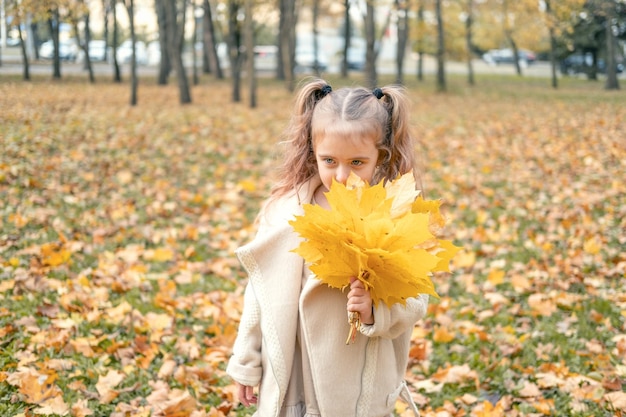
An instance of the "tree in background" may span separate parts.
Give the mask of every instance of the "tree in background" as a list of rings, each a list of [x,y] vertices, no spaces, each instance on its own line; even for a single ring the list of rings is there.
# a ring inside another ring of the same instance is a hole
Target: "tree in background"
[[[138,88],[137,65],[136,42],[137,41],[136,36],[134,20],[134,0],[123,0],[123,1],[128,13],[130,30],[132,52],[131,57],[131,97],[130,102],[131,106],[137,105],[138,98],[137,93]]]
[[[606,71],[606,89],[618,89],[617,68],[624,55],[617,42],[626,40],[626,4],[621,0],[458,0],[415,0],[394,0],[353,3],[344,0],[342,8],[333,7],[321,0],[309,0],[307,5],[312,8],[314,51],[318,48],[318,23],[335,20],[344,36],[341,71],[343,76],[348,77],[348,52],[353,34],[361,30],[366,42],[365,83],[373,88],[378,84],[377,63],[381,45],[392,18],[397,22],[396,81],[402,84],[406,44],[417,54],[417,78],[423,80],[425,55],[429,54],[436,58],[437,89],[445,90],[445,60],[467,61],[468,83],[474,83],[472,55],[492,49],[510,48],[513,56],[518,56],[523,49],[533,50],[550,57],[552,87],[558,87],[557,63],[574,52],[581,54],[592,63],[584,69],[590,79],[597,79],[597,73]],[[191,99],[182,58],[186,12],[187,6],[194,5],[203,9],[203,65],[218,78],[223,77],[217,51],[218,39],[227,39],[234,100],[240,101],[240,80],[246,54],[251,53],[249,45],[244,48],[244,19],[253,19],[254,39],[276,44],[279,49],[277,78],[285,80],[286,87],[291,90],[295,87],[295,56],[296,40],[295,25],[300,15],[295,0],[279,0],[279,11],[273,10],[269,3],[256,1],[252,15],[246,11],[246,0],[154,0],[162,51],[159,70],[159,84],[165,84],[175,64],[182,103]],[[116,51],[118,43],[116,4],[131,5],[130,0],[4,0],[7,8],[19,32],[27,27],[26,40],[20,33],[25,79],[30,77],[29,58],[36,45],[37,25],[41,25],[41,39],[49,35],[54,44],[53,79],[61,78],[59,30],[63,21],[71,24],[82,48],[90,44],[89,17],[84,8],[96,2],[101,3],[104,10],[104,36],[108,44],[110,29],[112,34],[114,80],[121,81]],[[360,5],[363,19],[355,29],[349,13],[356,5]],[[525,61],[514,60],[516,74],[522,75]],[[175,39],[176,52],[170,50],[170,39]],[[135,74],[131,80],[136,90],[137,80]],[[407,21],[408,15],[417,17]],[[133,73],[137,71],[135,58]]]
[[[538,5],[534,0],[502,0],[501,5],[502,6],[503,28],[504,35],[512,51],[513,61],[517,74],[521,76],[523,71],[522,63],[520,49],[520,40],[523,36],[520,32],[524,32],[526,27],[532,27],[531,22],[536,21]]]
[[[347,78],[349,69],[348,60],[348,55],[351,44],[352,28],[351,18],[350,14],[351,4],[351,0],[344,0],[344,15],[343,24],[344,30],[343,32],[344,40],[342,57],[341,70],[341,74],[342,78]]]
[[[365,82],[368,87],[373,88],[377,87],[377,71],[376,64],[378,53],[375,42],[376,38],[375,9],[373,1],[366,1],[366,11],[364,17],[364,24],[366,43],[365,77],[366,81]]]
[[[553,88],[558,88],[558,81],[556,68],[557,66],[558,49],[559,39],[571,34],[573,30],[573,23],[581,12],[584,5],[585,0],[561,0],[557,1],[551,0],[544,0],[544,9],[542,14],[546,26],[548,30],[549,42],[549,56],[551,67],[551,84]]]
[[[6,14],[13,17],[13,23],[17,26],[23,65],[23,79],[27,81],[31,79],[30,74],[30,64],[26,46],[26,42],[22,28],[28,21],[28,16],[29,14],[34,21],[40,21],[47,20],[48,10],[47,8],[42,7],[42,3],[35,0],[9,0],[5,3],[6,9]],[[35,44],[33,46],[36,51]]]
[[[615,60],[619,54],[613,43],[615,39],[626,40],[626,5],[618,1],[606,0],[587,0],[584,4],[581,12],[570,18],[568,22],[571,26],[571,30],[563,34],[559,41],[557,48],[559,58],[564,58],[568,55],[574,53],[581,56],[583,60],[583,69],[589,80],[597,80],[599,71],[604,67],[607,73],[608,88],[612,89],[619,86],[617,82],[617,78],[608,72],[616,70],[617,64]],[[612,60],[612,65],[608,65],[609,60]]]
[[[320,66],[318,61],[319,53],[319,23],[318,23],[320,11],[320,0],[313,0],[312,11],[312,21],[313,55],[313,70],[316,76],[320,78]]]
[[[468,85],[475,85],[474,71],[472,62],[473,58],[473,23],[474,21],[473,16],[474,4],[474,0],[466,0],[465,7],[466,5],[465,16],[465,34],[467,53],[468,81]]]
[[[167,51],[175,71],[179,90],[179,100],[181,104],[191,103],[192,99],[189,84],[182,57],[187,11],[186,0],[165,0],[166,29]]]
[[[241,102],[241,76],[242,68],[245,57],[243,45],[243,35],[242,20],[239,16],[243,17],[245,13],[244,5],[241,0],[228,0],[228,34],[227,38],[232,84],[232,100],[235,102]]]
[[[117,16],[117,0],[110,0],[113,22],[113,28],[112,51],[113,80],[118,83],[122,81],[120,68],[117,55],[117,49],[119,45],[119,26]]]
[[[620,33],[620,27],[618,23],[618,15],[626,13],[626,3],[615,1],[604,1],[601,6],[601,10],[605,18],[606,55],[606,72],[607,76],[605,86],[607,90],[619,90],[619,81],[617,75],[617,66],[616,57],[617,53],[616,42],[616,38]],[[621,28],[622,36],[626,31],[623,24]]]
[[[397,33],[396,56],[396,83],[403,84],[404,66],[404,61],[409,38],[409,7],[408,0],[395,0],[395,6],[397,14]]]
[[[160,85],[166,85],[172,68],[168,47],[168,22],[166,8],[167,0],[155,0],[155,10],[157,18],[159,44],[160,54],[159,69],[157,79],[157,83]]]
[[[205,73],[211,73],[218,79],[223,79],[224,76],[217,52],[217,46],[216,29],[213,16],[212,8],[209,0],[203,0],[202,4],[203,12],[203,69]]]
[[[545,26],[539,14],[539,3],[535,0],[487,0],[483,2],[475,2],[473,9],[473,42],[475,47],[480,50],[486,50],[507,48],[511,50],[513,57],[519,57],[513,63],[516,74],[522,76],[526,61],[520,58],[522,49],[547,48]]]
[[[386,13],[385,20],[381,28],[378,30],[376,23],[377,9],[374,0],[366,1],[366,9],[363,17],[366,46],[365,73],[365,84],[371,88],[377,87],[378,81],[377,62],[383,38],[388,31],[391,20],[391,14],[389,11]]]
[[[95,83],[95,78],[90,56],[89,51],[89,44],[91,40],[90,27],[90,16],[89,9],[83,0],[72,0],[69,9],[68,17],[72,24],[78,47],[82,49],[85,59],[84,65],[88,72],[90,83]],[[84,21],[84,41],[81,35],[79,24],[80,20]]]
[[[279,17],[278,38],[278,49],[279,63],[277,71],[277,78],[285,81],[288,90],[293,91],[295,87],[295,59],[296,37],[296,25],[298,18],[296,7],[296,0],[278,0],[280,13]]]
[[[257,104],[256,95],[256,73],[254,59],[254,44],[255,40],[254,31],[254,22],[253,18],[254,6],[253,0],[245,0],[245,21],[244,25],[246,56],[246,70],[249,82],[249,105],[251,108],[255,108]]]
[[[54,4],[51,4],[48,10],[48,25],[50,32],[51,39],[53,43],[54,52],[53,55],[53,79],[61,79],[61,71],[59,50],[60,46],[60,42],[59,35],[61,21],[59,12],[58,5]]]
[[[435,3],[437,26],[437,91],[446,91],[447,88],[445,74],[445,49],[444,26],[444,21],[442,7],[442,0],[436,0]]]
[[[416,31],[415,29],[416,36],[415,45],[415,49],[417,53],[417,59],[416,76],[419,81],[424,81],[423,68],[424,58],[426,51],[425,44],[426,46],[426,41],[425,41],[427,30],[424,16],[425,10],[424,0],[418,0],[417,8],[417,12]]]

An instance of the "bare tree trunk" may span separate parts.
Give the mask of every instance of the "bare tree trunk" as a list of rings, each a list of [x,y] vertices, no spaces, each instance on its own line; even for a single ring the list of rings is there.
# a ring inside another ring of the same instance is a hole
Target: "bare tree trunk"
[[[138,87],[137,70],[136,47],[136,37],[134,19],[134,0],[128,0],[127,9],[129,20],[130,31],[132,46],[131,69],[131,93],[130,106],[136,106],[138,101],[137,92]]]
[[[83,50],[85,62],[83,64],[85,69],[87,69],[90,83],[95,83],[95,79],[90,55],[89,54],[90,31],[89,18],[89,14],[87,13],[84,18],[85,18],[85,37],[84,42],[82,41],[78,25],[78,17],[73,17],[72,20],[74,31],[76,36],[76,40],[80,48]]]
[[[195,0],[190,1],[191,14],[194,24],[193,23],[192,45],[191,49],[192,55],[192,81],[193,85],[199,85],[199,80],[197,64],[197,58],[196,47],[198,26],[197,23],[197,18],[195,15]]]
[[[512,48],[513,58],[514,63],[517,75],[522,76],[523,74],[522,70],[522,66],[520,64],[519,53],[519,49],[517,43],[512,37],[513,36],[509,36],[509,41]]]
[[[31,40],[29,36],[27,36],[27,45],[26,49],[31,59],[39,60],[39,52],[40,38],[38,32],[39,22],[32,22],[32,18],[30,15],[28,18],[29,24],[27,24],[28,30],[26,35],[33,35]]]
[[[223,79],[224,75],[221,66],[217,52],[217,42],[215,34],[215,26],[212,14],[211,6],[209,0],[203,0],[204,16],[203,22],[204,52],[205,53],[209,71],[218,79]]]
[[[95,83],[95,79],[91,59],[89,55],[89,45],[91,42],[90,16],[90,14],[88,10],[84,17],[85,21],[85,37],[86,53],[85,55],[87,59],[85,60],[86,66],[87,71],[88,70],[89,74],[89,78],[91,83]]]
[[[108,0],[102,0],[103,16],[103,36],[105,44],[104,61],[107,62],[108,60],[109,32],[109,22],[110,6]]]
[[[5,0],[0,0],[0,37],[1,41],[0,46],[0,66],[2,66],[2,51],[7,48],[7,23],[5,10],[6,10]],[[22,30],[19,27],[18,30]]]
[[[506,38],[511,46],[513,55],[513,60],[515,69],[517,75],[522,76],[522,69],[519,62],[519,55],[517,43],[513,37],[512,31],[510,27],[508,8],[508,0],[503,0],[502,6],[503,8],[503,14],[504,18],[503,22],[504,28],[504,34]]]
[[[544,0],[545,8],[545,12],[547,16],[550,45],[550,51],[549,55],[551,67],[551,84],[554,89],[558,88],[558,80],[556,70],[556,39],[553,21],[552,20],[552,7],[551,0]]]
[[[188,81],[182,58],[182,52],[184,40],[184,29],[186,18],[186,14],[187,8],[184,0],[182,0],[182,4],[179,12],[177,5],[177,0],[166,0],[166,25],[168,29],[168,35],[167,39],[168,43],[168,53],[172,60],[177,79],[177,83],[179,88],[179,100],[181,104],[186,104],[191,103],[191,95]],[[180,12],[180,20],[178,18]]]
[[[351,29],[350,6],[350,0],[344,0],[344,5],[345,9],[344,16],[344,26],[345,28],[344,39],[343,56],[341,68],[341,74],[342,78],[347,78],[349,69],[348,66],[348,54],[350,46],[351,38]]]
[[[606,90],[619,90],[620,88],[617,75],[616,62],[616,43],[613,31],[615,15],[615,4],[608,4],[606,20],[606,48],[607,52],[606,67],[606,71],[607,75],[605,87]]]
[[[417,78],[420,82],[424,80],[423,64],[424,58],[424,44],[425,28],[424,9],[424,5],[422,0],[420,0],[418,5],[417,20],[417,27],[418,31],[417,40],[417,51],[418,55],[417,66]]]
[[[468,84],[471,86],[475,85],[474,71],[472,62],[473,54],[472,28],[473,24],[473,0],[467,0],[467,15],[465,24],[466,28],[466,44],[467,54],[468,76]]]
[[[117,15],[117,0],[112,0],[113,22],[113,39],[112,52],[114,76],[114,82],[121,83],[122,80],[120,68],[117,57],[117,50],[119,43],[119,35]]]
[[[232,85],[232,100],[235,102],[241,102],[241,70],[245,56],[241,50],[241,43],[242,39],[241,28],[238,19],[238,14],[241,6],[238,0],[229,0],[228,7],[229,7],[228,20],[229,27],[228,44],[231,71]]]
[[[278,0],[279,14],[278,31],[277,48],[277,52],[278,56],[277,60],[276,79],[279,80],[286,80],[285,67],[283,61],[283,40],[285,28],[286,13],[284,12],[286,0]]]
[[[60,61],[59,52],[60,45],[59,36],[59,12],[57,8],[51,11],[51,16],[48,20],[49,27],[51,36],[53,43],[54,48],[53,61],[53,79],[61,79]]]
[[[253,0],[246,0],[245,5],[245,35],[246,57],[246,70],[249,82],[249,106],[254,109],[257,105],[256,84],[256,75],[254,59],[254,31],[253,8]]]
[[[317,77],[320,77],[320,66],[318,61],[319,53],[319,30],[318,26],[319,14],[319,0],[313,0],[313,14],[312,18],[313,22],[313,47],[314,61],[313,70]]]
[[[375,9],[373,3],[370,1],[366,1],[366,13],[364,17],[365,21],[366,47],[365,79],[365,82],[368,87],[373,89],[378,85],[377,77],[376,60],[377,56],[375,48],[376,35],[375,30],[375,21],[374,17]]]
[[[155,5],[159,37],[160,59],[157,80],[158,85],[167,85],[169,76],[171,71],[171,62],[168,43],[169,29],[167,25],[166,4],[166,0],[155,0]]]
[[[551,84],[554,89],[558,88],[557,66],[556,61],[556,42],[557,42],[553,27],[549,27],[550,51],[550,55],[551,77]]]
[[[397,18],[397,28],[398,26],[397,34],[396,67],[396,83],[401,84],[403,83],[404,62],[409,35],[408,16],[408,6],[405,0],[395,0],[398,17]]]
[[[18,29],[18,34],[20,41],[20,47],[22,55],[23,61],[23,78],[26,82],[30,80],[30,76],[29,61],[24,40],[23,35],[21,28],[21,25],[17,25]]]
[[[435,4],[436,6],[437,32],[437,90],[442,92],[447,90],[445,74],[445,44],[442,8],[442,0],[436,0]]]
[[[295,87],[295,75],[294,77],[296,39],[295,28],[297,20],[295,0],[279,0],[280,8],[279,33],[279,68],[277,72],[277,77],[286,81],[286,86],[289,91],[293,91]]]

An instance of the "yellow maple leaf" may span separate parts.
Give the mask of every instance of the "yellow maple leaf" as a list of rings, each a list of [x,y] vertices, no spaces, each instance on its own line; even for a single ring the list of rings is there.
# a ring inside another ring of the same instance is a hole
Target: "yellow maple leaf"
[[[438,205],[414,208],[414,202],[419,193],[415,188],[413,173],[408,173],[385,185],[381,183],[371,186],[352,173],[345,186],[335,181],[326,195],[331,210],[308,204],[303,205],[304,214],[295,218],[289,224],[305,239],[294,251],[303,257],[310,266],[311,271],[323,282],[332,287],[342,289],[348,286],[350,277],[360,279],[370,292],[375,305],[382,301],[389,306],[396,303],[405,304],[407,298],[423,294],[437,295],[430,277],[431,272],[447,270],[449,261],[457,249],[451,242],[438,240],[430,231],[431,216],[438,214]]]
[[[601,250],[602,249],[601,242],[600,243],[598,238],[593,237],[584,241],[583,250],[587,253],[594,255],[598,254]]]
[[[442,343],[448,343],[454,340],[456,336],[445,327],[437,327],[434,332],[433,339],[435,342]]]
[[[71,256],[71,252],[64,248],[62,244],[54,243],[46,243],[41,246],[41,253],[42,261],[43,265],[47,266],[54,267],[61,265],[69,261]]]

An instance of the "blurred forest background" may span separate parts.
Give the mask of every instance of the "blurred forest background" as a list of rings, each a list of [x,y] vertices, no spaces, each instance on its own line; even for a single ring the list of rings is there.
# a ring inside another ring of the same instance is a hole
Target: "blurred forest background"
[[[548,64],[545,74],[553,88],[558,88],[558,75],[585,74],[590,80],[604,74],[606,89],[619,89],[619,74],[623,72],[626,43],[626,4],[619,0],[395,0],[391,1],[257,0],[2,0],[2,44],[5,58],[9,44],[19,48],[24,79],[30,78],[29,62],[50,58],[53,79],[61,78],[61,61],[81,60],[91,82],[95,82],[93,62],[108,61],[115,81],[121,81],[121,65],[130,65],[131,102],[136,103],[137,66],[150,65],[157,68],[158,84],[168,84],[170,75],[175,76],[181,104],[193,101],[190,86],[199,83],[199,73],[210,74],[219,79],[229,77],[232,82],[232,100],[241,100],[241,88],[249,89],[251,106],[255,105],[256,76],[262,73],[284,81],[289,91],[294,88],[296,77],[303,72],[321,74],[333,72],[347,77],[350,71],[362,71],[367,85],[375,87],[380,72],[394,73],[396,82],[402,83],[407,76],[423,78],[425,69],[432,60],[438,89],[446,91],[446,62],[464,62],[468,83],[473,84],[477,57],[490,65],[508,64],[519,76],[538,60]]]

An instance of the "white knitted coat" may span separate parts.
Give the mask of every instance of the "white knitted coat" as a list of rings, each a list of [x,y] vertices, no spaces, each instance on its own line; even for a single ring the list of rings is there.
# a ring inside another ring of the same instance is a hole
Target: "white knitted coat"
[[[331,288],[315,279],[310,279],[302,290],[303,259],[291,251],[299,245],[300,239],[287,222],[295,215],[302,213],[301,202],[310,202],[313,190],[320,184],[319,177],[302,187],[300,193],[275,202],[261,214],[259,228],[255,239],[235,252],[249,275],[249,280],[244,297],[244,307],[238,334],[227,369],[228,374],[237,382],[250,386],[261,385],[256,417],[278,417],[289,385],[294,354],[299,313],[307,346],[318,406],[323,417],[382,417],[390,414],[399,395],[406,399],[408,391],[404,382],[413,325],[426,313],[428,298],[425,294],[408,300],[406,306],[397,304],[390,308],[380,303],[374,313],[375,325],[361,325],[354,345],[344,345],[349,329],[346,309],[347,297],[345,293]]]

